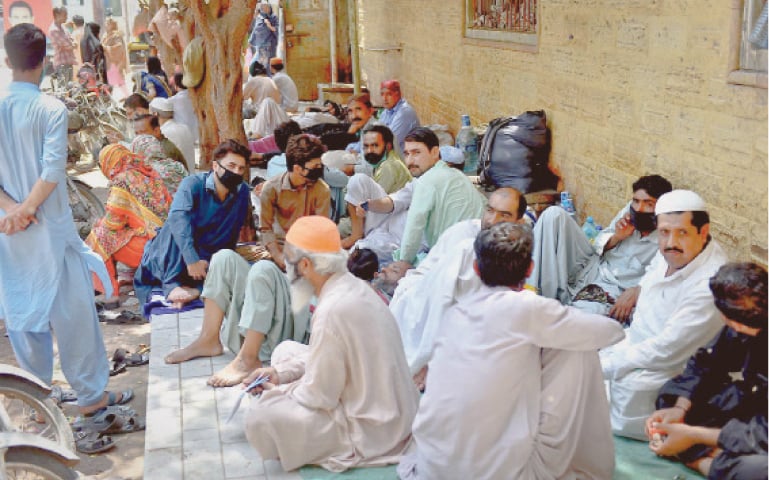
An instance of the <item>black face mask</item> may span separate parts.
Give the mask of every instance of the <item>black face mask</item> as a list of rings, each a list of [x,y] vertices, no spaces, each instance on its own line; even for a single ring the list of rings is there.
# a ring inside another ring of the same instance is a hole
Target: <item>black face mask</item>
[[[308,180],[314,182],[322,178],[323,178],[324,167],[320,166],[315,168],[307,169],[308,173],[303,176]]]
[[[243,182],[243,177],[223,167],[221,163],[217,162],[222,169],[224,169],[224,174],[216,174],[219,180],[230,192],[235,193]]]
[[[371,153],[366,153],[364,156],[365,160],[370,164],[376,166],[384,157],[384,153],[380,154],[378,154],[374,152],[369,152]]]
[[[629,210],[630,216],[630,220],[636,230],[643,232],[653,232],[656,228],[656,215],[652,212],[639,212],[635,210],[631,206]]]

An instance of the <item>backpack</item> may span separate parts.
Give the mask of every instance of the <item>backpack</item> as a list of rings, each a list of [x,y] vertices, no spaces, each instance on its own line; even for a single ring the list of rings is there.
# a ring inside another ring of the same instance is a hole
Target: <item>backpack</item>
[[[546,116],[543,110],[529,111],[517,116],[501,117],[491,121],[481,143],[479,158],[480,180],[481,184],[487,187],[513,187],[524,193],[557,188],[558,177],[549,170],[548,163],[551,146],[550,131],[546,124]]]

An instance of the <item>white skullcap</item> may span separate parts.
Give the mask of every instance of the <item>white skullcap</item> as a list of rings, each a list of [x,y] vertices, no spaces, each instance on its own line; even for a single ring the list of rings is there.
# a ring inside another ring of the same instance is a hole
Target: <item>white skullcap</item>
[[[446,163],[459,165],[464,163],[465,159],[462,151],[457,148],[452,146],[444,145],[439,148],[440,152],[440,158]]]
[[[173,103],[169,100],[165,98],[159,97],[155,97],[149,104],[150,111],[159,112],[174,112]]]
[[[687,190],[674,190],[660,196],[656,203],[655,212],[656,215],[674,212],[697,211],[707,211],[705,202],[697,193]]]
[[[330,168],[335,168],[340,170],[344,169],[348,165],[355,164],[357,163],[357,159],[356,155],[342,150],[331,150],[333,151],[328,151],[321,155],[321,160],[322,164]]]

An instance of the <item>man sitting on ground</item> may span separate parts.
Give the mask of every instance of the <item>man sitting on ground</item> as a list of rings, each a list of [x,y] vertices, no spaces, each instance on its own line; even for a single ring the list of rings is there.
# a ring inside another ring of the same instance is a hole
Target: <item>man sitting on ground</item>
[[[189,92],[183,82],[183,73],[179,72],[174,75],[174,81],[177,88],[176,94],[170,98],[173,105],[174,114],[174,118],[177,122],[186,126],[193,135],[196,144],[199,138],[199,125],[196,113],[189,96]],[[195,173],[194,170],[190,172]]]
[[[370,198],[358,205],[358,215],[366,216],[365,210],[380,214],[398,213],[408,209],[405,226],[399,251],[394,252],[393,258],[414,265],[424,239],[428,249],[435,245],[439,237],[445,230],[459,221],[480,217],[486,201],[464,174],[455,169],[448,167],[440,158],[438,137],[427,127],[419,127],[408,134],[405,139],[406,164],[410,172],[417,180],[408,184],[405,188],[393,195],[375,199]],[[401,195],[401,191],[408,189],[411,185],[413,192],[408,199]]]
[[[157,115],[150,113],[141,115],[134,117],[133,121],[135,137],[141,135],[150,135],[154,137],[160,142],[165,154],[165,158],[169,158],[181,164],[187,173],[194,173],[194,171],[189,171],[187,162],[184,155],[175,144],[162,133]]]
[[[651,449],[659,455],[674,456],[689,466],[712,479],[767,479],[767,271],[754,263],[731,263],[721,267],[709,283],[715,302],[725,325],[715,340],[691,357],[684,372],[664,385],[657,400],[658,409],[646,421],[646,432],[651,441]]]
[[[523,223],[523,218],[527,205],[525,197],[517,190],[505,187],[494,191],[490,196],[482,217],[459,222],[447,229],[417,268],[408,270],[409,265],[404,262],[391,263],[391,269],[398,269],[402,276],[395,291],[390,307],[399,325],[408,363],[418,387],[424,388],[425,367],[431,355],[435,336],[439,333],[441,323],[449,308],[454,305],[459,297],[476,291],[483,285],[472,267],[475,255],[472,245],[479,232],[490,228],[495,224],[505,222]]]
[[[609,226],[595,240],[595,246],[591,245],[579,225],[561,207],[550,207],[542,213],[534,228],[535,244],[533,256],[536,265],[526,283],[536,288],[545,297],[557,299],[564,304],[611,316],[624,322],[629,319],[638,293],[637,285],[657,251],[657,236],[654,213],[654,208],[658,198],[672,189],[670,182],[658,175],[640,177],[632,186],[632,200],[618,213]]]
[[[289,285],[285,275],[274,262],[267,260],[258,261],[252,266],[238,254],[227,248],[213,254],[201,295],[204,300],[204,320],[200,336],[188,346],[170,354],[164,359],[168,363],[178,363],[202,356],[216,356],[223,353],[223,342],[236,356],[228,365],[209,379],[208,384],[215,387],[234,386],[253,370],[269,362],[274,347],[287,338],[302,342],[308,330],[309,312],[292,313],[290,307],[291,300]],[[261,219],[279,217],[278,224],[287,231],[299,217],[307,215],[328,215],[329,194],[321,179],[311,186],[300,183],[307,180],[302,175],[299,166],[318,161],[323,148],[317,139],[305,135],[292,137],[285,154],[295,174],[287,173],[265,183],[261,193],[264,201],[266,189],[271,213],[266,217],[262,211]],[[303,189],[282,188],[286,180],[292,186],[296,181]],[[273,240],[282,257],[281,238]],[[292,212],[291,216],[283,217],[283,212]],[[302,205],[302,210],[295,206]]]
[[[406,100],[401,95],[400,83],[394,79],[383,81],[380,85],[380,91],[385,109],[380,116],[379,121],[390,128],[396,139],[395,148],[399,155],[402,155],[405,136],[414,129],[421,126],[417,114]]]
[[[243,100],[250,99],[253,106],[258,108],[264,98],[272,98],[279,106],[281,102],[281,93],[274,81],[268,75],[264,66],[255,60],[252,63],[249,68],[250,77],[243,86]]]
[[[668,380],[681,373],[689,357],[713,338],[722,327],[707,281],[728,259],[721,246],[709,235],[710,222],[705,203],[698,194],[685,190],[674,190],[661,196],[656,203],[657,226],[659,250],[639,284],[640,291],[626,339],[619,343],[600,352],[603,373],[610,385],[611,416],[612,428],[616,434],[639,439],[647,439],[644,429],[646,419],[652,414],[659,390]]]
[[[279,268],[285,271],[285,265],[282,248],[285,233],[298,218],[309,215],[322,215],[329,216],[330,208],[330,189],[323,180],[323,166],[320,158],[323,153],[323,146],[317,138],[306,134],[290,137],[286,151],[286,160],[288,171],[265,182],[261,195],[261,212],[260,223],[261,241]]]
[[[350,98],[348,102],[348,116],[351,123],[347,133],[352,135],[356,135],[359,139],[358,141],[351,143],[347,146],[346,150],[352,152],[359,153],[363,152],[362,134],[376,124],[375,110],[373,107],[368,93],[361,93]]]
[[[298,91],[295,83],[291,78],[284,70],[284,65],[282,59],[278,57],[270,58],[270,67],[272,75],[272,79],[280,91],[281,97],[280,106],[287,112],[296,112],[298,108]]]
[[[157,116],[161,134],[181,152],[185,162],[185,167],[189,173],[195,173],[196,169],[195,157],[194,136],[185,125],[175,121],[174,116],[174,103],[169,99],[157,97],[150,102],[150,112]]]
[[[446,314],[429,365],[430,373],[413,427],[413,446],[399,464],[398,473],[401,479],[474,479],[611,478],[614,466],[613,442],[608,420],[608,409],[596,349],[615,343],[623,337],[622,326],[608,318],[579,311],[524,289],[525,279],[532,266],[531,251],[534,240],[528,226],[502,222],[480,232],[474,244],[475,255],[474,270],[483,283],[478,290],[462,298]]]
[[[396,325],[386,305],[368,284],[349,273],[346,267],[347,255],[341,247],[337,226],[327,217],[311,216],[298,219],[287,233],[285,254],[294,312],[305,307],[314,294],[318,300],[312,319],[312,332],[309,346],[287,341],[280,344],[273,353],[271,367],[258,369],[243,381],[246,385],[261,374],[268,376],[269,382],[255,389],[264,393],[252,403],[246,417],[246,437],[263,459],[279,459],[284,469],[289,471],[307,464],[316,464],[336,473],[353,467],[374,466],[397,463],[410,438],[411,423],[417,408],[418,394],[411,382]]]
[[[217,251],[224,248],[234,248],[249,207],[249,188],[242,178],[250,150],[233,140],[226,140],[214,149],[212,171],[196,174],[185,178],[174,196],[167,219],[155,238],[147,243],[140,265],[134,277],[136,295],[142,305],[150,299],[153,288],[159,288],[175,308],[180,308],[199,297],[211,257]]]
[[[341,242],[344,248],[350,248],[376,225],[357,215],[355,207],[368,198],[380,198],[398,191],[411,181],[412,177],[404,163],[393,149],[394,136],[389,128],[383,125],[374,125],[363,133],[364,160],[373,167],[373,177],[360,173],[354,174],[348,183],[345,198],[353,232]]]

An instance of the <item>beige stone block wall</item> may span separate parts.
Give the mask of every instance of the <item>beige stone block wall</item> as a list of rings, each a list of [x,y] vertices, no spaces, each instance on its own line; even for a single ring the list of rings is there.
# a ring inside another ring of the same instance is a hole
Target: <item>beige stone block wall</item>
[[[566,188],[575,194],[579,215],[591,214],[604,226],[630,197],[631,184],[639,176],[656,172],[668,178],[676,188],[689,188],[701,194],[710,206],[714,236],[727,248],[732,259],[767,261],[767,89],[727,84],[731,8],[729,2],[714,0],[539,0],[540,35],[537,52],[519,51],[505,44],[486,43],[463,38],[464,1],[359,0],[362,75],[376,91],[382,78],[399,77],[405,95],[419,113],[422,123],[442,123],[458,130],[460,114],[468,113],[475,124],[532,109],[545,109],[554,135],[551,161],[563,174]],[[385,45],[398,45],[402,50],[383,52],[370,49]]]

